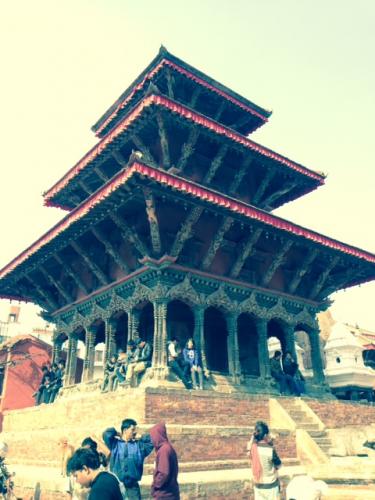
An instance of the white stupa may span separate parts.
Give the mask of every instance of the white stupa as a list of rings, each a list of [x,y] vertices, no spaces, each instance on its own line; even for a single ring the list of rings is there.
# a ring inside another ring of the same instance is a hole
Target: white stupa
[[[348,391],[350,392],[373,389],[375,386],[375,370],[365,366],[362,354],[364,348],[359,341],[351,331],[349,326],[338,322],[333,326],[325,346],[326,364],[325,374],[328,383],[335,393]]]

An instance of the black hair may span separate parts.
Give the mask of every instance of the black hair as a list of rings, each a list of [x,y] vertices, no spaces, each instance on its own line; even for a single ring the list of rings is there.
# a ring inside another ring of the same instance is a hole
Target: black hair
[[[53,369],[57,369],[58,367],[57,363],[54,362],[51,367]]]
[[[177,341],[178,343],[178,339],[176,337],[172,337],[171,340],[171,342],[173,342]]]
[[[67,473],[68,475],[77,471],[83,470],[85,466],[86,467],[95,470],[99,469],[100,463],[99,456],[97,452],[91,449],[83,448],[78,448],[74,453],[68,461],[67,466]]]
[[[121,426],[121,432],[122,432],[127,429],[131,427],[132,426],[137,426],[137,422],[135,420],[127,418],[129,419],[123,419]]]
[[[191,341],[193,346],[193,349],[195,349],[195,343],[193,338],[189,338],[186,342],[186,347],[187,347],[189,342]]]
[[[43,371],[49,371],[49,368],[45,365],[43,365],[41,369]]]
[[[92,437],[88,437],[84,439],[81,444],[81,447],[87,447],[87,446],[91,449],[96,451],[97,449],[97,445],[96,441],[91,438]]]
[[[269,430],[268,426],[265,422],[261,421],[257,421],[255,425],[254,433],[254,437],[255,441],[259,442],[260,441],[267,435],[269,434]]]
[[[133,340],[129,340],[127,343],[128,348],[129,346],[132,347],[136,345],[135,341]]]
[[[282,355],[281,351],[280,350],[276,350],[274,353],[274,357],[278,357]]]
[[[64,369],[65,367],[65,360],[61,359],[58,361],[58,365],[63,365]]]

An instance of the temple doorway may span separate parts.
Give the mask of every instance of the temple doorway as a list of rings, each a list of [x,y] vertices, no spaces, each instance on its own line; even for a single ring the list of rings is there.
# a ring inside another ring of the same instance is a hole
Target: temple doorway
[[[139,305],[136,309],[140,310],[139,322],[139,326],[138,331],[139,337],[151,344],[153,344],[154,330],[154,313],[153,306],[151,302],[147,302]]]
[[[239,316],[237,326],[240,365],[241,365],[241,373],[248,376],[259,377],[260,374],[258,352],[258,335],[254,317],[246,313],[244,313]]]
[[[227,339],[228,335],[226,321],[223,313],[218,309],[214,307],[210,307],[205,311],[204,322],[205,348],[206,354],[207,366],[209,370],[224,373],[228,373],[228,356]]]
[[[184,348],[188,339],[193,337],[194,331],[194,316],[190,307],[185,303],[179,300],[173,300],[168,304],[167,315],[167,322],[168,340],[174,337],[178,339],[181,348]]]
[[[128,316],[126,312],[122,311],[118,311],[113,315],[111,319],[115,333],[115,346],[116,346],[115,350],[116,354],[119,350],[126,352],[127,347],[128,335]]]

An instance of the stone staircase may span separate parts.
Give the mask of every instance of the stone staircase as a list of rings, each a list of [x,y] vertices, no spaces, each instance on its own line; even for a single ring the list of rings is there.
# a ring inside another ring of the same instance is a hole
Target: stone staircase
[[[313,417],[304,410],[300,399],[296,398],[280,398],[280,403],[295,423],[298,429],[302,429],[306,431],[324,453],[329,457],[329,451],[332,447],[332,443],[326,430],[322,429]]]

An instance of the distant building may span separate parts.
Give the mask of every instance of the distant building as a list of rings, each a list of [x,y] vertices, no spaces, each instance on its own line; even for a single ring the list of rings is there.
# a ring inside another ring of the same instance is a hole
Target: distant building
[[[0,414],[2,415],[4,411],[23,408],[33,406],[35,402],[33,395],[38,388],[42,377],[41,367],[51,360],[52,347],[41,340],[31,335],[19,335],[7,340],[0,344]]]
[[[375,377],[375,334],[362,330],[358,327],[355,327],[341,323],[336,323],[332,328],[325,346],[326,363],[325,376],[333,392],[339,399],[349,399],[353,400],[366,399],[370,401],[374,401]]]

